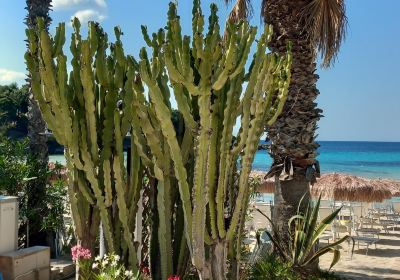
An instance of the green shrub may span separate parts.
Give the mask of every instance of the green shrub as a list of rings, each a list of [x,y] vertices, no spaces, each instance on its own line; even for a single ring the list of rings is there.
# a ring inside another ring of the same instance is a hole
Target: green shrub
[[[41,231],[54,232],[62,229],[64,225],[63,216],[66,210],[66,203],[65,199],[67,194],[66,183],[65,179],[59,175],[61,166],[56,164],[53,170],[46,169],[39,172],[44,172],[39,175],[34,165],[36,163],[29,158],[29,151],[28,147],[29,143],[27,139],[19,140],[13,140],[0,135],[0,195],[13,196],[18,197],[19,205],[20,229],[20,246],[26,246],[25,238],[27,222],[31,220],[37,220],[36,216],[41,223],[37,228]],[[40,198],[41,200],[39,209],[32,209],[28,207],[29,200],[33,193],[29,188],[29,181],[41,176],[48,181],[44,196]]]
[[[260,257],[256,263],[252,265],[249,271],[248,280],[264,280],[268,279],[273,280],[301,280],[300,276],[296,273],[293,270],[289,264],[285,263],[280,260],[275,256],[270,254]]]
[[[5,137],[0,137],[0,194],[5,195],[18,196],[24,189],[26,179],[29,175],[30,171],[30,167],[28,163],[27,164],[28,156],[27,155],[28,143],[27,139],[19,141],[14,141],[9,139]]]

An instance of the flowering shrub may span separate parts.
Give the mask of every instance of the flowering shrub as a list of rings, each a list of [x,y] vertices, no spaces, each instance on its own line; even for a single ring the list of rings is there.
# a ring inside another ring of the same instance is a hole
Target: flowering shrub
[[[91,254],[90,250],[85,248],[80,245],[76,245],[71,248],[72,259],[74,262],[82,260],[90,260],[91,258]]]
[[[117,255],[106,255],[102,258],[98,255],[93,262],[90,250],[79,245],[77,245],[71,248],[72,259],[76,264],[78,268],[77,273],[79,273],[79,279],[86,280],[139,280],[140,271],[135,276],[132,271],[125,269],[124,265],[120,263],[120,257]],[[170,278],[173,280],[181,280],[178,278]]]
[[[139,271],[135,276],[131,270],[126,270],[124,266],[119,262],[121,258],[117,255],[106,255],[102,258],[100,257],[96,257],[92,265],[93,272],[94,276],[93,279],[100,280],[135,280],[139,279]]]
[[[174,276],[169,276],[168,280],[181,280],[180,276],[176,275],[172,275]]]

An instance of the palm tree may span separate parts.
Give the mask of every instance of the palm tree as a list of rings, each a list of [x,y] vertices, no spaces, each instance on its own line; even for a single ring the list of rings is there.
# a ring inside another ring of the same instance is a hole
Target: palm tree
[[[44,233],[41,233],[40,222],[42,218],[41,210],[46,209],[41,203],[46,186],[46,173],[48,162],[48,156],[47,137],[45,133],[46,129],[46,124],[42,117],[37,101],[36,103],[30,88],[29,93],[29,102],[28,117],[29,121],[28,130],[28,134],[30,141],[29,145],[31,154],[31,161],[34,167],[33,173],[32,175],[38,178],[30,182],[29,191],[30,191],[28,204],[31,210],[35,209],[38,211],[32,211],[32,215],[30,218],[30,244],[33,245],[42,243],[46,236]],[[36,18],[40,17],[44,18],[47,29],[51,22],[49,14],[51,7],[51,0],[26,0],[26,8],[28,13],[25,19],[25,22],[28,28],[33,28],[36,24]],[[30,85],[30,78],[28,77],[27,81]]]
[[[329,67],[335,60],[340,47],[345,37],[347,22],[344,0],[262,0],[261,17],[265,24],[273,25],[274,37],[270,45],[272,51],[280,53],[286,52],[288,40],[292,43],[292,53],[293,57],[292,70],[292,78],[288,98],[281,115],[275,124],[265,129],[271,142],[270,153],[273,159],[273,164],[269,173],[270,176],[275,176],[275,205],[273,215],[274,223],[287,233],[288,219],[295,214],[297,206],[304,194],[309,197],[309,184],[315,181],[315,177],[319,176],[319,165],[316,159],[318,144],[315,140],[318,120],[322,117],[322,110],[317,107],[316,99],[319,93],[316,84],[319,77],[316,73],[316,65],[317,54],[321,53],[322,67]],[[251,16],[252,11],[251,0],[236,0],[230,15],[230,19],[237,20]],[[232,1],[225,0],[226,4]]]

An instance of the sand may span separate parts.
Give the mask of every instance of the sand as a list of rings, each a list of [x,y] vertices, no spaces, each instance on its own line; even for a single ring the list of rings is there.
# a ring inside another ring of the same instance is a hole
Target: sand
[[[382,230],[379,235],[379,240],[376,244],[376,250],[374,245],[369,246],[368,255],[366,255],[366,247],[361,242],[359,250],[356,243],[354,252],[352,257],[348,250],[348,246],[345,242],[341,251],[341,259],[332,269],[335,273],[348,279],[366,280],[379,279],[400,279],[400,226],[386,233]],[[252,214],[253,218],[246,223],[246,228],[252,232],[259,229],[269,228],[269,224],[265,217],[254,211]],[[320,267],[325,270],[328,270],[334,254],[330,253],[320,258]],[[266,203],[257,203],[257,208],[270,217],[271,214],[270,206]],[[251,243],[252,238],[249,238],[248,243]],[[321,241],[322,247],[326,241]]]
[[[358,249],[356,244],[354,253],[352,258],[346,253],[347,245],[343,245],[342,257],[338,264],[335,265],[332,270],[339,275],[344,277],[347,279],[367,280],[378,279],[400,279],[400,228],[396,228],[396,230],[380,234],[380,239],[377,243],[377,249],[373,245],[369,248],[367,256],[365,246],[360,245],[360,249]],[[328,254],[320,258],[320,267],[324,269],[328,269],[332,258],[332,254]]]

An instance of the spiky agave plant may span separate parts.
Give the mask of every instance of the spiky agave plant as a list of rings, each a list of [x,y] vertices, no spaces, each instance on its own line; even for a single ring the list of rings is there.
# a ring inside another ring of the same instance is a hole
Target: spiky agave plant
[[[330,224],[334,221],[341,209],[339,208],[323,219],[318,223],[318,215],[321,197],[317,201],[314,207],[311,201],[308,202],[305,213],[301,212],[300,210],[304,197],[303,198],[298,205],[297,214],[291,217],[288,223],[290,241],[287,244],[281,237],[282,232],[279,232],[269,217],[267,217],[272,226],[273,234],[267,232],[282,260],[290,264],[294,269],[299,270],[318,260],[319,257],[329,252],[333,252],[333,258],[330,267],[331,268],[339,261],[341,255],[338,246],[339,245],[346,241],[352,241],[353,245],[352,252],[354,249],[354,241],[351,236],[346,235],[337,241],[322,247],[317,246],[319,239]]]

